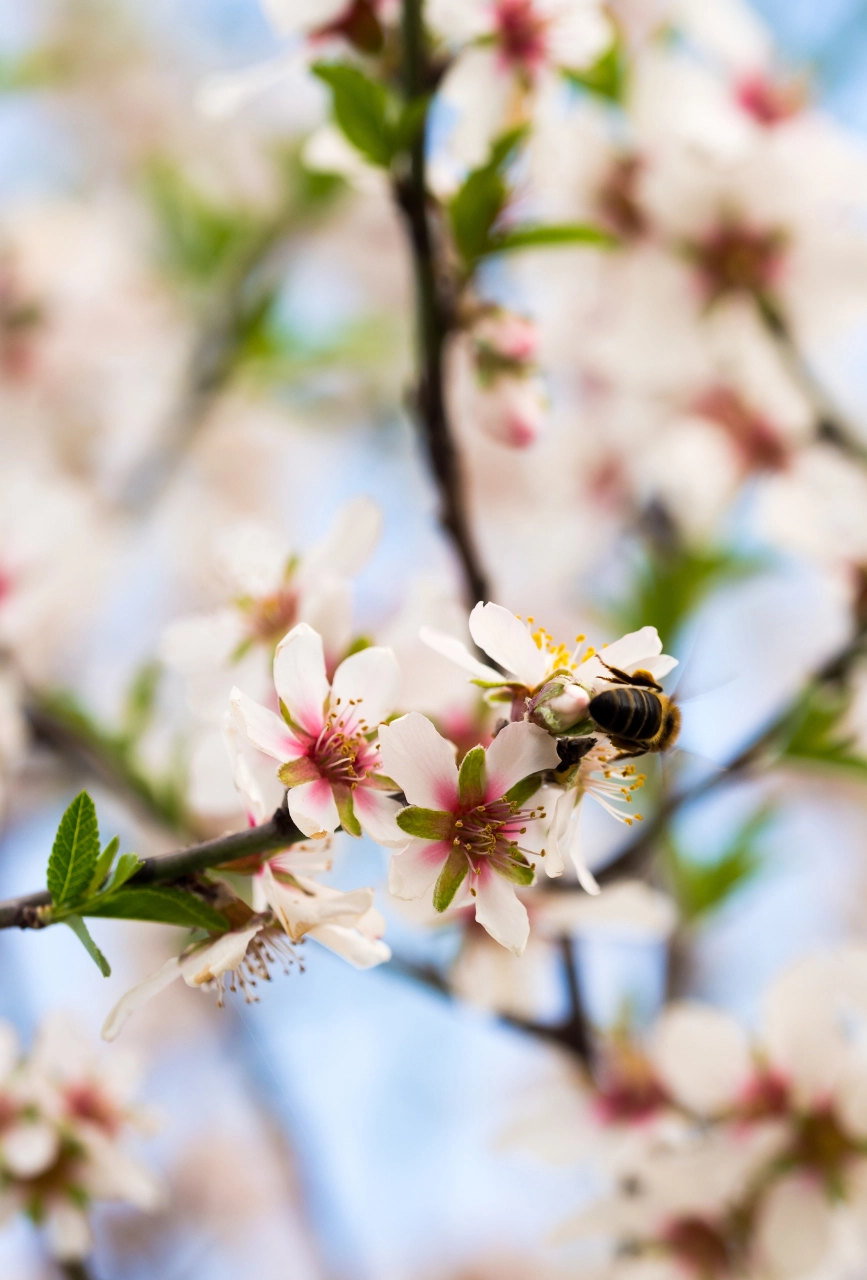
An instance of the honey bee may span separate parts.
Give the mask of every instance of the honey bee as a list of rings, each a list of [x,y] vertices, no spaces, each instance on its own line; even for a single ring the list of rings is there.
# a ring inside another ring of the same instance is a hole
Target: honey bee
[[[589,714],[598,728],[604,732],[619,752],[617,759],[633,758],[646,753],[660,753],[674,745],[680,732],[682,714],[674,702],[662,692],[661,687],[648,671],[639,670],[630,675],[603,662],[612,675],[608,678],[614,687],[595,695],[589,703]]]

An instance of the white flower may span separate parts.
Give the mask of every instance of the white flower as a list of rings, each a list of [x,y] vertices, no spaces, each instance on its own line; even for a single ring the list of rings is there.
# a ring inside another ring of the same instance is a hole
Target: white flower
[[[59,1137],[50,1115],[45,1114],[46,1091],[22,1063],[18,1039],[14,1028],[6,1022],[0,1022],[0,1174],[20,1178],[34,1177],[50,1166],[56,1158],[59,1147]],[[53,1100],[49,1093],[47,1100],[50,1106]]]
[[[413,712],[380,729],[383,763],[407,796],[410,805],[397,820],[402,830],[412,837],[390,863],[390,888],[398,897],[417,898],[433,890],[435,908],[474,903],[476,919],[497,941],[519,955],[525,948],[530,931],[526,909],[515,895],[514,886],[533,882],[535,858],[544,854],[545,827],[540,810],[526,807],[528,798],[509,798],[513,788],[536,773],[556,767],[559,760],[554,742],[546,732],[526,723],[508,725],[487,749],[476,747],[465,757],[459,773],[453,748],[424,716]]]
[[[231,695],[231,710],[238,728],[257,749],[281,762],[278,776],[289,789],[288,806],[293,820],[306,835],[319,837],[341,827],[352,835],[361,835],[363,830],[379,843],[394,844],[400,840],[393,821],[400,805],[383,792],[396,789],[381,774],[378,743],[374,740],[379,723],[392,711],[400,676],[394,655],[388,650],[371,646],[342,661],[329,686],[321,636],[302,622],[279,643],[274,660],[274,682],[286,719],[255,703],[236,688]]]
[[[493,139],[527,114],[528,102],[536,92],[542,94],[561,69],[573,70],[586,67],[607,48],[613,32],[597,0],[428,0],[427,17],[431,27],[453,45],[464,46],[447,73],[440,91],[444,99],[461,113],[449,146],[466,165],[473,167],[485,161]]]

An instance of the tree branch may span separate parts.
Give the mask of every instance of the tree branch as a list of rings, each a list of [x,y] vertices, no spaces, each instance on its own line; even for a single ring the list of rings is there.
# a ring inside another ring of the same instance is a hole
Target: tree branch
[[[179,850],[151,856],[143,860],[140,869],[127,881],[128,886],[169,883],[198,872],[278,851],[307,838],[295,825],[285,809],[278,809],[269,821],[253,828]],[[47,890],[0,902],[0,928],[38,928],[45,924],[38,909],[51,904],[51,895]]]
[[[463,572],[466,602],[470,606],[489,597],[487,580],[476,549],[469,522],[459,456],[451,430],[445,396],[444,351],[451,324],[450,308],[438,277],[435,246],[429,216],[425,161],[427,120],[412,145],[407,176],[395,182],[394,193],[406,223],[414,265],[418,378],[413,394],[413,405],[439,496],[439,519],[455,550]],[[403,0],[404,92],[410,102],[428,90],[432,72],[427,63],[423,22],[423,0]]]

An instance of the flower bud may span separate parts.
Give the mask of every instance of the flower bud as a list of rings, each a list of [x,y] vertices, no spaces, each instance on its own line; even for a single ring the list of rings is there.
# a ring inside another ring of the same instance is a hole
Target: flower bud
[[[486,385],[479,386],[475,397],[474,412],[476,424],[483,433],[499,443],[514,448],[526,448],[535,442],[543,427],[546,407],[544,392],[540,379],[534,375],[518,376],[502,373]]]
[[[587,717],[590,699],[590,694],[580,685],[575,682],[557,679],[547,682],[530,701],[528,707],[528,719],[555,734],[566,732]]]

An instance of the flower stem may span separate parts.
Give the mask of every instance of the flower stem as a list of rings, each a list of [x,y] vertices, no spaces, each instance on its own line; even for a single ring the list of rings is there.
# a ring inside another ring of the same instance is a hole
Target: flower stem
[[[69,1261],[58,1262],[59,1271],[66,1280],[92,1280],[92,1273],[84,1260],[71,1260]]]
[[[395,182],[394,193],[406,223],[413,259],[416,303],[417,381],[411,398],[439,496],[439,522],[451,540],[461,566],[467,603],[471,605],[488,598],[487,580],[476,549],[469,522],[460,460],[450,425],[445,392],[444,361],[445,346],[451,326],[450,308],[443,292],[429,213],[426,174],[426,121],[411,146],[407,175]],[[403,0],[403,51],[404,93],[409,102],[429,90],[431,75],[426,56],[422,0]]]
[[[126,883],[130,886],[158,883],[165,884],[180,880],[189,875],[255,855],[276,852],[306,838],[293,822],[285,809],[278,809],[269,821],[247,830],[178,850],[145,858],[136,874]],[[0,928],[39,928],[44,922],[38,909],[50,905],[51,897],[47,890],[0,902]]]
[[[762,295],[757,301],[760,315],[768,332],[774,340],[789,373],[815,412],[816,437],[819,441],[832,445],[854,461],[867,466],[867,445],[860,440],[858,431],[850,425],[832,402],[798,347],[784,314],[773,299]]]

